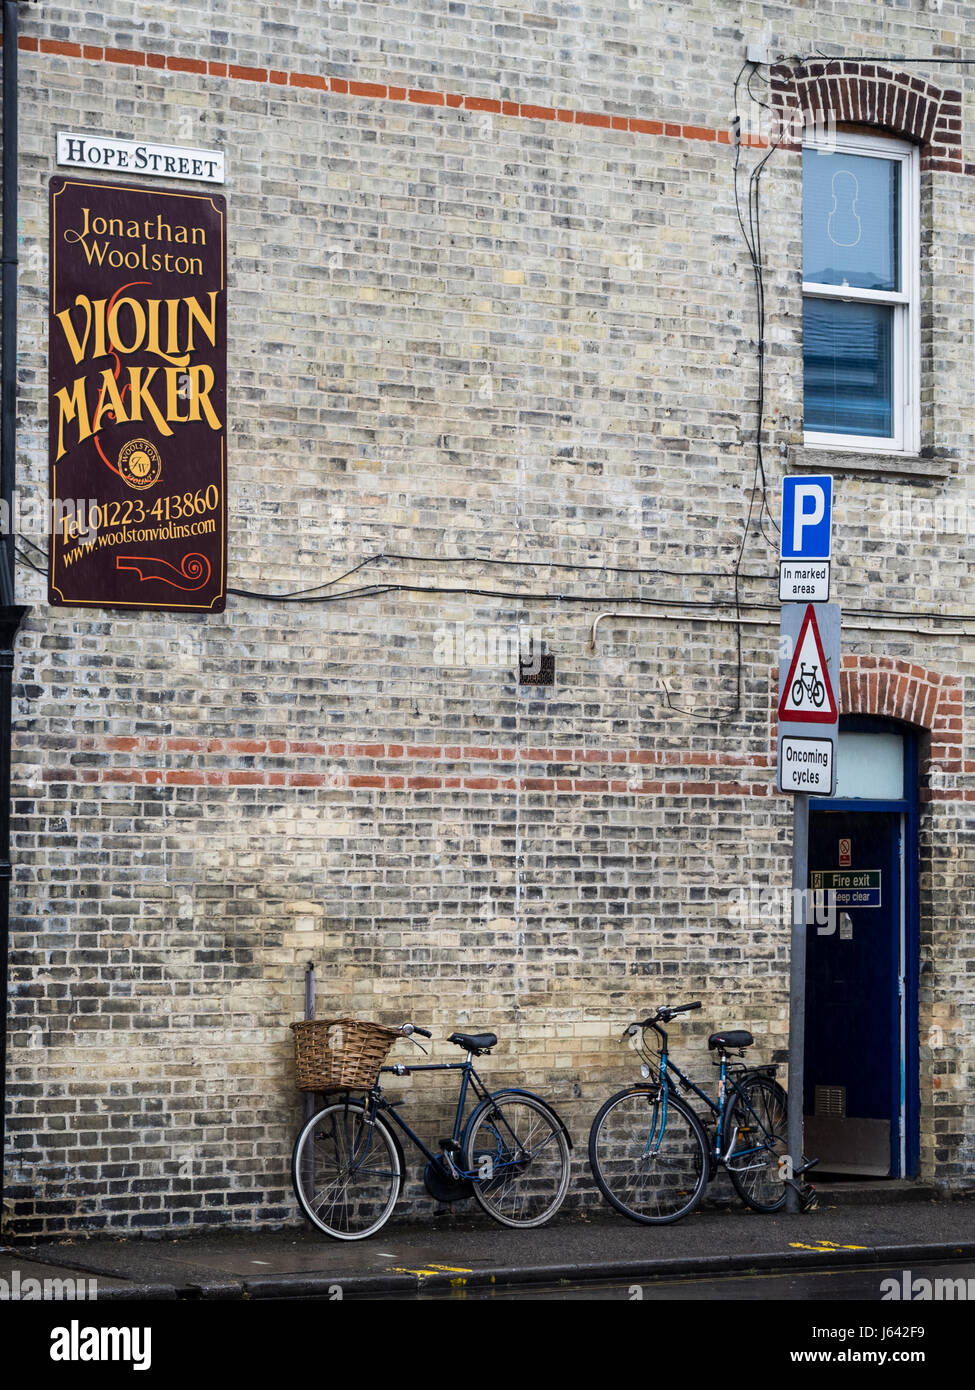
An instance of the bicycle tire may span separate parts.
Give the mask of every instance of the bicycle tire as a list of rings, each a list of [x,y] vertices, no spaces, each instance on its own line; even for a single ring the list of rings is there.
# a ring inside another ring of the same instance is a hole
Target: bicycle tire
[[[737,1125],[739,1129],[734,1149],[725,1160],[725,1166],[736,1192],[745,1204],[755,1211],[768,1214],[781,1210],[785,1203],[787,1189],[780,1176],[779,1158],[787,1153],[787,1127],[788,1097],[783,1087],[769,1077],[755,1074],[745,1076],[737,1082],[752,1111],[746,1108],[739,1093],[732,1091],[724,1125]]]
[[[463,1153],[465,1171],[475,1174],[486,1171],[486,1176],[472,1178],[473,1195],[483,1209],[496,1221],[508,1227],[529,1228],[546,1224],[559,1209],[567,1193],[571,1164],[568,1140],[561,1120],[544,1101],[525,1092],[499,1092],[482,1102],[471,1115],[465,1134]]]
[[[794,682],[792,688],[792,700],[795,705],[801,706],[804,698],[805,690],[805,685],[798,677]]]
[[[297,1201],[307,1219],[325,1234],[344,1241],[364,1239],[379,1230],[388,1221],[402,1188],[404,1166],[401,1147],[393,1134],[378,1115],[373,1124],[371,1141],[366,1149],[366,1104],[359,1100],[344,1100],[325,1106],[304,1125],[296,1140],[292,1156],[292,1181]]]
[[[825,687],[822,681],[814,681],[811,693],[811,697],[814,705],[817,709],[821,707],[825,699]]]
[[[664,1098],[657,1087],[630,1087],[606,1100],[593,1121],[589,1138],[589,1160],[595,1181],[605,1199],[621,1214],[641,1224],[670,1224],[690,1214],[702,1200],[709,1176],[708,1142],[697,1115],[668,1089],[664,1108]]]

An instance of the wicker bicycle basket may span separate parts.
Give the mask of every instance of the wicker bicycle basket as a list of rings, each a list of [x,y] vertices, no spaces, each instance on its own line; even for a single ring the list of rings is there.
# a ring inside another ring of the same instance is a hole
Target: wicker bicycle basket
[[[300,1090],[320,1092],[335,1089],[370,1089],[375,1082],[379,1071],[394,1041],[402,1036],[401,1030],[370,1022],[345,1018],[328,1021],[324,1020],[299,1021],[290,1025],[294,1033],[297,1085]]]

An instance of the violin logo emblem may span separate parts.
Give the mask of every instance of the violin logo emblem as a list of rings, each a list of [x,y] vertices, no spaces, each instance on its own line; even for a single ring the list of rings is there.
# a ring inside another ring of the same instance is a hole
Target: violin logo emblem
[[[161,457],[153,442],[143,439],[134,439],[127,442],[120,451],[117,462],[117,471],[128,486],[137,490],[145,490],[151,487],[160,479],[162,462]]]

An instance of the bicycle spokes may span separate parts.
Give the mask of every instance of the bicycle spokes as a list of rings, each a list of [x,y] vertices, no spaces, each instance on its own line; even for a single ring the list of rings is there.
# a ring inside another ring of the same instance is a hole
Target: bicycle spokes
[[[750,1076],[738,1082],[738,1088],[729,1101],[725,1122],[731,1127],[736,1139],[725,1159],[725,1165],[735,1188],[747,1205],[762,1212],[776,1211],[784,1204],[785,1190],[781,1177],[779,1159],[787,1153],[787,1097],[782,1088],[768,1077]]]
[[[702,1195],[707,1178],[706,1141],[697,1121],[689,1110],[671,1095],[637,1089],[622,1093],[608,1101],[594,1121],[590,1136],[590,1162],[598,1185],[612,1205],[632,1219],[643,1222],[670,1222],[693,1210]]]
[[[554,1114],[536,1098],[514,1094],[497,1097],[473,1120],[466,1147],[465,1166],[474,1179],[474,1195],[487,1212],[504,1225],[535,1226],[547,1221],[561,1205],[569,1181],[569,1151],[562,1128]]]
[[[385,1127],[366,1113],[362,1104],[338,1104],[326,1108],[306,1126],[296,1145],[292,1168],[296,1192],[307,1215],[323,1230],[342,1239],[358,1239],[378,1228],[387,1218],[398,1195],[402,1174],[392,1139]]]

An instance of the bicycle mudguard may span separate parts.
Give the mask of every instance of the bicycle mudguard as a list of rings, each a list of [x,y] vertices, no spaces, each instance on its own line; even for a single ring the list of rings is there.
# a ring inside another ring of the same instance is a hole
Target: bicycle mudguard
[[[473,1121],[482,1111],[484,1107],[489,1101],[512,1095],[528,1097],[541,1105],[550,1112],[558,1124],[567,1142],[570,1152],[573,1147],[571,1136],[562,1118],[551,1103],[536,1094],[521,1088],[509,1087],[489,1094],[488,1101],[483,1101],[478,1104],[471,1113],[465,1125],[461,1138],[461,1146],[462,1152],[466,1147],[466,1143]]]

